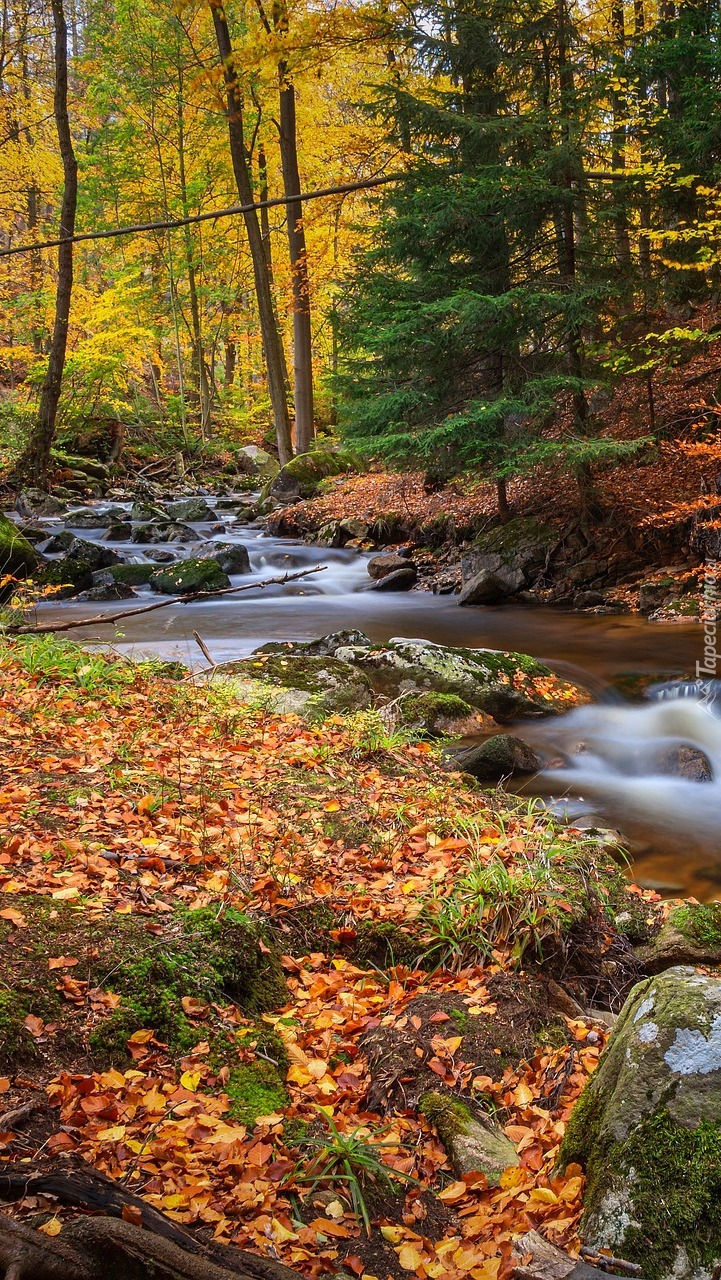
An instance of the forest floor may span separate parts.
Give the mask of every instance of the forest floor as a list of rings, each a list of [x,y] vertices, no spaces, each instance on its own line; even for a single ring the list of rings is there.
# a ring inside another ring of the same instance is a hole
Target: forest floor
[[[0,658],[0,944],[4,978],[0,998],[0,1150],[5,1160],[89,1162],[202,1238],[252,1249],[316,1277],[342,1266],[354,1276],[504,1280],[514,1239],[532,1226],[575,1255],[585,1180],[578,1165],[553,1173],[568,1116],[603,1048],[609,1020],[639,972],[632,946],[657,928],[666,906],[629,883],[600,843],[438,767],[436,748],[386,730],[374,711],[316,725],[243,706],[167,666],[136,666],[42,637],[4,644]],[[419,1100],[431,1089],[465,1100],[472,1113],[494,1116],[520,1155],[492,1189],[479,1174],[458,1177]],[[32,1194],[11,1210],[51,1235],[61,1234],[69,1213],[48,1195]]]

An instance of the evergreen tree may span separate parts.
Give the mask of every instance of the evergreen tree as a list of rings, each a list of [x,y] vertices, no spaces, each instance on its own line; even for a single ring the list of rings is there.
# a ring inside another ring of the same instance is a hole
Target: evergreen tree
[[[345,301],[345,339],[351,351],[342,380],[347,402],[346,431],[351,438],[399,460],[417,457],[444,473],[475,466],[498,480],[500,512],[505,515],[505,479],[538,463],[563,455],[577,477],[584,504],[592,502],[591,464],[630,446],[594,437],[585,388],[595,380],[584,350],[586,336],[597,332],[600,312],[619,285],[612,252],[594,241],[582,161],[589,78],[577,75],[577,63],[583,52],[564,0],[489,0],[432,0],[417,16],[408,41],[425,95],[397,89],[383,102],[388,120],[412,145],[411,163],[404,182],[383,197],[379,240],[359,261]],[[554,425],[565,399],[568,406],[565,431]]]

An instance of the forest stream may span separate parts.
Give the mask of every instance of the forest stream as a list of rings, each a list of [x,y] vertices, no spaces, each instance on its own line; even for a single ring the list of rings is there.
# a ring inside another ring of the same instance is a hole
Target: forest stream
[[[269,640],[309,640],[340,629],[357,628],[379,643],[401,635],[446,645],[491,648],[531,654],[589,689],[594,705],[518,730],[554,762],[525,789],[551,799],[576,820],[606,822],[630,838],[639,882],[667,894],[691,893],[704,900],[721,896],[721,835],[718,822],[719,783],[669,776],[661,762],[675,746],[692,747],[707,759],[713,780],[721,776],[721,722],[709,707],[697,703],[683,682],[702,654],[702,635],[697,624],[653,624],[640,615],[578,613],[514,606],[459,609],[456,597],[425,592],[368,593],[367,555],[355,551],[331,549],[268,536],[259,527],[231,525],[213,533],[209,524],[193,524],[199,539],[244,543],[250,555],[251,575],[231,575],[232,586],[325,565],[317,575],[250,593],[166,608],[121,621],[115,628],[89,625],[72,633],[75,640],[108,646],[131,657],[156,656],[202,667],[206,662],[192,634],[198,632],[216,662],[244,657]],[[38,607],[38,620],[68,620],[128,610],[132,602],[94,603],[65,600]],[[155,549],[151,544],[107,542],[103,528],[82,530],[82,537],[111,547],[129,562],[144,562]],[[659,701],[628,702],[636,681],[654,682],[672,682]],[[64,528],[60,519],[46,519],[48,536]],[[155,598],[147,587],[139,587],[137,606]],[[172,543],[179,559],[188,551]]]

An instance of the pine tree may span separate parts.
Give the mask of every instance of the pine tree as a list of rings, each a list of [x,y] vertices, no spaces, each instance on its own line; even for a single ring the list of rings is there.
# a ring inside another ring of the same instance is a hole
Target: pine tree
[[[345,333],[352,350],[341,382],[347,398],[346,434],[396,459],[421,458],[442,474],[474,466],[498,481],[500,513],[505,516],[505,479],[538,463],[563,455],[577,477],[584,504],[593,500],[590,466],[595,460],[611,457],[619,445],[594,436],[584,390],[595,379],[584,349],[586,336],[597,331],[599,312],[616,288],[613,248],[599,252],[590,233],[588,198],[582,161],[587,78],[578,90],[578,38],[564,0],[539,5],[535,0],[455,0],[425,7],[408,38],[416,69],[427,73],[424,95],[396,89],[383,103],[389,123],[411,140],[412,161],[404,182],[383,198],[378,244],[360,258],[345,301]],[[569,410],[567,430],[548,432],[565,400]]]

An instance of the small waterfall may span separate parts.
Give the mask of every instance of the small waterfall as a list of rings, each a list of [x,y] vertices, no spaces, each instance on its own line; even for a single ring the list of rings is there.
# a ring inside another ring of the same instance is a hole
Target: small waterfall
[[[532,728],[523,735],[544,751],[550,763],[536,781],[542,793],[585,801],[605,821],[662,849],[675,851],[679,857],[702,854],[721,862],[721,720],[712,701],[702,701],[680,683],[657,700],[642,706],[586,706]]]

